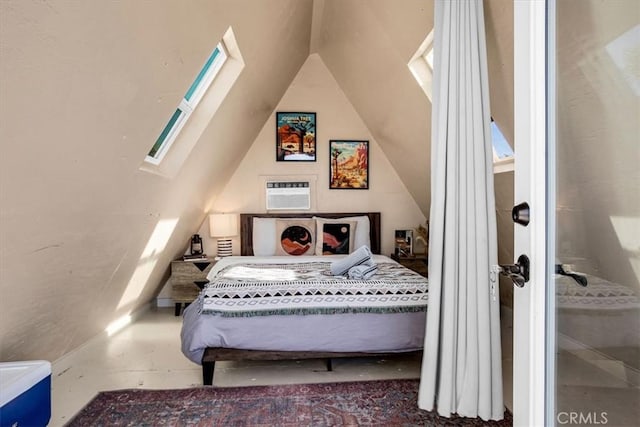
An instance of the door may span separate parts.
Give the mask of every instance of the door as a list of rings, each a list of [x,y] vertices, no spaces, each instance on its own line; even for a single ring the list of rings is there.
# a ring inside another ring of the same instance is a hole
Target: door
[[[514,255],[527,254],[530,259],[530,281],[514,291],[514,318],[513,397],[514,425],[526,426],[559,425],[636,425],[640,414],[640,183],[640,120],[640,82],[637,72],[637,56],[640,49],[640,8],[636,0],[605,2],[594,0],[534,0],[514,3],[515,157],[515,203],[529,202],[531,219],[528,225],[514,225]]]
[[[522,253],[530,259],[529,281],[522,287],[514,287],[513,316],[513,405],[514,426],[541,426],[545,424],[545,370],[546,346],[545,340],[547,323],[545,318],[547,302],[545,289],[548,251],[547,240],[548,228],[551,224],[547,221],[548,188],[546,176],[547,161],[546,152],[546,89],[547,85],[546,70],[546,5],[544,0],[514,1],[514,128],[515,132],[514,187],[514,204],[528,203],[530,211],[530,222],[526,225],[514,224],[514,254],[517,259]]]
[[[548,176],[552,178],[554,206],[547,205],[555,224],[549,237],[553,254],[549,267],[556,273],[548,284],[548,337],[547,382],[554,385],[547,395],[547,418],[550,425],[590,425],[635,426],[640,418],[640,170],[640,75],[638,69],[640,54],[640,5],[637,0],[620,0],[603,2],[596,0],[557,0],[551,4],[553,15],[548,22],[553,31],[547,60],[554,77],[548,92],[548,148],[556,157]]]

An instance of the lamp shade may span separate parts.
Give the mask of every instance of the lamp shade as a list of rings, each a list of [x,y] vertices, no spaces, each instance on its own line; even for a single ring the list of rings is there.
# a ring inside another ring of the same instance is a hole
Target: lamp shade
[[[237,235],[238,224],[237,215],[235,214],[210,214],[209,217],[210,237],[229,237]]]

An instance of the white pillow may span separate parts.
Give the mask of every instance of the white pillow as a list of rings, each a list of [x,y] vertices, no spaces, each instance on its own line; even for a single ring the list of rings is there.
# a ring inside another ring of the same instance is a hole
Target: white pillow
[[[264,218],[254,217],[253,220],[252,241],[253,249],[253,255],[258,256],[271,256],[275,255],[276,249],[276,218]]]
[[[336,218],[325,218],[316,216],[312,217],[316,220],[317,228],[316,236],[320,236],[323,228],[322,222],[338,223],[348,221],[356,221],[357,224],[354,237],[353,250],[355,250],[364,245],[371,247],[370,232],[370,221],[368,216],[365,215],[359,216]],[[321,253],[316,252],[319,256]]]

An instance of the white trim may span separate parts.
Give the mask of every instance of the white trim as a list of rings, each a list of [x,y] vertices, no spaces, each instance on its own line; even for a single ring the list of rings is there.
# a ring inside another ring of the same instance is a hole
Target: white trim
[[[527,254],[531,262],[530,281],[522,288],[514,288],[514,340],[513,391],[514,426],[542,426],[545,422],[545,310],[546,244],[547,235],[546,220],[546,189],[544,184],[546,173],[546,86],[545,77],[546,51],[545,47],[546,21],[545,0],[514,1],[514,111],[515,139],[518,150],[515,162],[515,204],[528,201],[531,211],[531,221],[527,227],[514,225],[514,255]]]
[[[495,174],[514,171],[514,157],[509,157],[502,159],[494,160],[493,165],[493,170]]]
[[[546,239],[545,288],[546,292],[545,301],[545,333],[546,341],[545,364],[545,417],[547,425],[556,425],[556,360],[557,346],[556,339],[557,335],[556,316],[556,285],[555,274],[556,252],[556,142],[556,37],[555,0],[547,0],[545,23],[546,43],[545,49],[546,101],[546,116],[547,120],[546,133],[546,202]]]
[[[432,94],[432,90],[433,70],[431,64],[427,61],[426,57],[433,48],[433,44],[434,30],[432,29],[410,60],[407,65],[416,80],[431,102]]]

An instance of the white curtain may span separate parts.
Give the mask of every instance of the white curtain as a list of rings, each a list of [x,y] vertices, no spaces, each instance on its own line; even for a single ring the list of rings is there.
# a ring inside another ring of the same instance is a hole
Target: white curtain
[[[426,410],[436,409],[441,416],[457,415],[501,420],[504,414],[502,384],[498,281],[490,275],[491,266],[497,263],[497,241],[493,178],[493,163],[483,6],[482,0],[435,0],[434,65],[432,124],[432,170],[429,257],[429,300],[419,398],[419,407]]]

